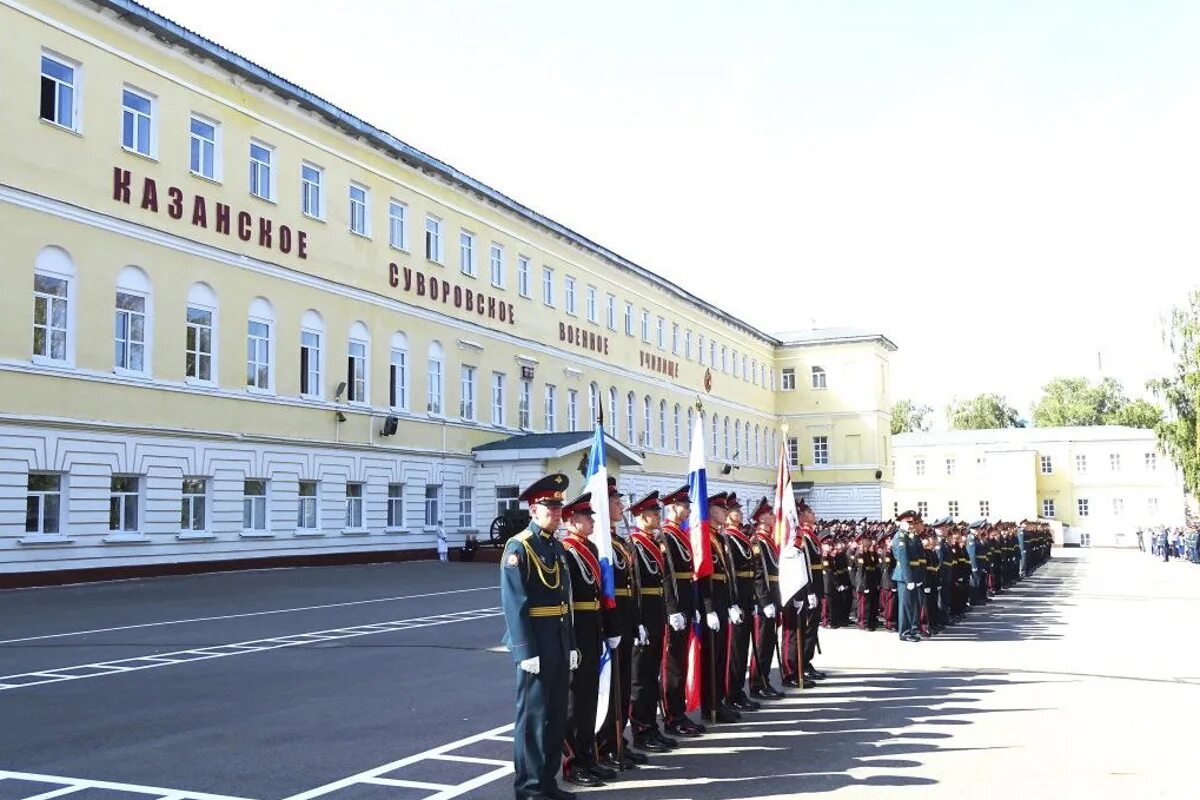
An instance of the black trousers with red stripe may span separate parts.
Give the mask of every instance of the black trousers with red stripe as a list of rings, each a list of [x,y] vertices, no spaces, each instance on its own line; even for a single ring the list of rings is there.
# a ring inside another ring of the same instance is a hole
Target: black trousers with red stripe
[[[750,684],[752,689],[760,689],[770,685],[770,677],[777,643],[777,618],[769,618],[760,613],[754,620],[754,637],[750,675]]]
[[[731,635],[727,609],[718,610],[719,626],[715,631],[709,628],[705,619],[701,641],[701,708],[704,718],[713,721],[716,709],[725,703],[727,697],[725,675],[728,668],[729,640]]]
[[[660,670],[663,662],[664,644],[664,632],[662,627],[656,626],[648,630],[648,644],[634,646],[632,654],[630,716],[630,723],[635,737],[657,729],[657,719],[660,696]]]
[[[667,724],[682,720],[686,715],[686,699],[687,653],[691,620],[689,619],[686,627],[679,631],[667,628],[664,653],[662,659],[662,692],[664,719]]]
[[[857,591],[857,620],[859,629],[875,630],[877,626],[879,607],[879,589],[870,589]]]
[[[742,622],[738,624],[730,624],[730,651],[728,655],[728,666],[725,674],[726,686],[726,696],[732,700],[746,699],[745,688],[753,625],[752,604],[739,602],[738,606],[742,611]]]
[[[569,774],[572,769],[586,769],[596,764],[596,744],[595,725],[599,679],[600,651],[602,646],[598,612],[577,612],[575,616],[576,647],[581,653],[579,667],[571,673],[568,700],[568,713],[567,730],[563,743],[563,772]]]

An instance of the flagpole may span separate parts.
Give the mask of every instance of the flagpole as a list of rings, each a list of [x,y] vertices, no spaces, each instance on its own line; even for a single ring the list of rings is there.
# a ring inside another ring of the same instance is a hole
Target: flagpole
[[[615,691],[612,692],[612,707],[614,720],[616,751],[618,763],[624,762],[623,748],[624,744],[622,722],[620,707],[621,690],[619,648],[613,648],[612,652],[613,682]]]

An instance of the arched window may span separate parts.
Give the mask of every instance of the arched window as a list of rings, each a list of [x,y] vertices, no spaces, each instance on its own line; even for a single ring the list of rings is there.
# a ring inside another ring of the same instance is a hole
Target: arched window
[[[66,364],[74,361],[74,341],[73,330],[76,269],[68,253],[60,247],[50,246],[42,249],[36,257],[34,267],[34,290],[33,341],[32,355],[35,362]]]
[[[813,366],[811,369],[812,389],[823,389],[827,388],[826,373],[823,367],[819,366]]]
[[[732,444],[732,448],[735,456],[734,460],[739,460],[746,454],[738,449],[739,443],[741,439],[741,435],[742,427],[740,419],[739,421],[735,421],[734,428],[734,436]]]
[[[723,422],[723,449],[724,457],[727,461],[730,457],[730,427],[728,417],[726,417]]]
[[[189,287],[185,317],[185,379],[191,382],[211,384],[216,382],[218,374],[216,364],[217,351],[215,344],[217,340],[218,306],[217,295],[207,283],[198,282]]]
[[[678,453],[682,451],[681,422],[681,406],[677,403],[674,407],[673,420],[673,427],[674,451]]]
[[[114,339],[114,369],[118,372],[148,375],[151,371],[152,321],[152,288],[148,277],[143,270],[135,266],[126,266],[120,273],[116,284]]]
[[[756,424],[754,430],[754,454],[753,463],[757,465],[761,465],[761,449],[760,426]]]
[[[322,381],[326,340],[325,323],[321,314],[310,308],[302,315],[300,337],[300,392],[301,396],[318,398],[322,396]]]
[[[409,346],[408,339],[405,333],[397,331],[393,334],[390,345],[389,372],[389,405],[393,408],[400,410],[409,410]]]
[[[667,448],[668,432],[667,405],[665,399],[660,401],[659,412],[659,445],[660,449],[665,451]]]
[[[643,407],[643,420],[644,426],[642,442],[643,446],[648,448],[652,446],[652,421],[651,417],[652,401],[649,395],[644,397]]]
[[[590,421],[595,424],[598,418],[598,413],[600,410],[600,398],[599,387],[596,382],[589,383],[588,404],[588,412]],[[611,419],[609,423],[611,426]]]
[[[753,463],[751,460],[751,431],[749,422],[746,422],[743,428],[742,446],[741,453],[743,463]]]
[[[694,435],[694,421],[693,410],[690,405],[687,409],[687,438],[689,454]]]
[[[369,362],[369,332],[364,322],[356,321],[350,328],[347,348],[346,397],[349,402],[364,404],[369,402],[368,366]]]
[[[267,392],[274,391],[275,331],[275,314],[272,304],[263,297],[256,297],[250,304],[247,321],[247,359],[246,380],[248,388],[256,391]]]
[[[610,387],[609,391],[608,410],[608,420],[611,427],[610,433],[615,438],[619,438],[619,426],[620,420],[618,412],[618,392],[616,387]]]
[[[632,391],[627,394],[626,413],[626,422],[627,426],[626,437],[627,444],[635,445],[637,440],[636,433],[636,422],[635,413],[636,399],[635,395]]]
[[[719,447],[719,420],[718,415],[714,413],[712,417],[711,436],[712,434],[712,457],[717,458],[720,452]]]
[[[444,387],[445,360],[444,351],[440,343],[435,340],[429,344],[427,364],[427,412],[431,414],[440,415],[444,413]]]

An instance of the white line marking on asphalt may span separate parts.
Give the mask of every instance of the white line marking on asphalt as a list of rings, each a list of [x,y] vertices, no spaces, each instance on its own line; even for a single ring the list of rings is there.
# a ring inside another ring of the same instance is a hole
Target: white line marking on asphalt
[[[31,800],[38,798],[44,800],[69,794],[73,792],[88,789],[97,789],[126,792],[156,797],[165,800],[180,800],[185,797],[189,800],[247,800],[243,798],[205,793],[113,782],[0,770],[0,780],[8,779],[23,782],[47,784],[61,788],[46,791],[24,799]]]
[[[388,632],[475,621],[499,616],[503,613],[500,607],[493,607],[393,621],[386,629],[379,629],[379,625],[350,627],[317,632],[294,637],[254,640],[224,645],[161,654],[151,657],[146,656],[65,667],[56,669],[0,676],[0,691],[43,685],[50,683],[99,677],[198,661],[242,655],[315,643],[335,639],[353,638]],[[3,681],[30,677],[45,679],[8,684]],[[85,667],[103,671],[74,674]]]
[[[388,786],[402,788],[409,788],[424,789],[439,792],[449,789],[456,788],[451,785],[418,781],[383,778],[370,778],[363,780],[363,783],[377,785]]]
[[[58,789],[45,792],[29,797],[23,798],[23,800],[48,800],[84,789],[86,787],[75,785],[70,785]]]
[[[497,759],[492,759],[468,756],[439,754],[429,756],[430,759],[454,762],[476,764],[488,766],[505,766],[508,762]]]
[[[52,639],[163,626],[246,618],[258,616],[281,614],[409,600],[489,590],[498,591],[498,585],[487,586],[363,600],[234,614],[172,620],[84,630],[0,640],[0,645],[4,645]]]

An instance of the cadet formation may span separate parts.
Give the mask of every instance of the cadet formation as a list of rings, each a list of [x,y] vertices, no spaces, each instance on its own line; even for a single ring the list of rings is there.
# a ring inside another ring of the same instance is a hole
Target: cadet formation
[[[793,547],[808,554],[809,580],[793,597],[780,597],[774,510],[765,498],[747,512],[734,492],[693,499],[685,486],[666,493],[652,492],[625,508],[611,478],[605,499],[584,494],[567,501],[568,477],[554,473],[530,485],[520,496],[530,511],[530,525],[507,542],[501,558],[501,593],[509,647],[517,667],[514,790],[518,800],[574,797],[557,784],[560,767],[564,781],[582,787],[600,786],[678,746],[681,740],[705,736],[709,725],[736,722],[792,688],[812,687],[826,675],[814,665],[821,627],[895,631],[901,641],[914,643],[936,636],[1049,560],[1052,537],[1045,523],[925,521],[911,510],[888,522],[819,521],[802,501]],[[590,538],[596,503],[607,503],[612,527],[615,606],[604,606],[599,555]],[[713,574],[696,580],[687,521],[695,502],[708,504]],[[611,653],[610,703],[598,709],[600,662]],[[688,714],[688,685],[699,682],[699,715]],[[627,511],[634,525],[627,530],[617,524]],[[699,658],[692,657],[691,636],[699,639]],[[771,682],[777,666],[781,687]]]

